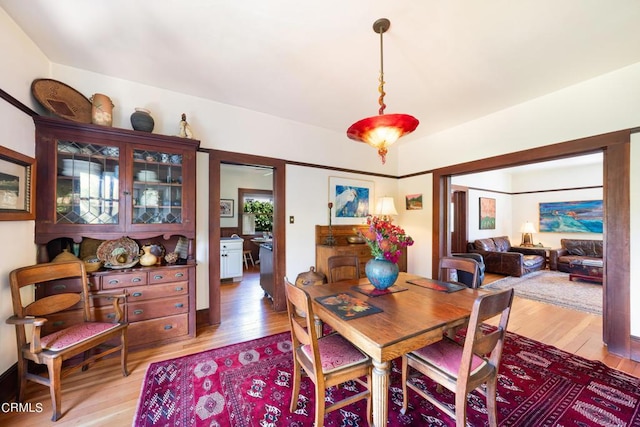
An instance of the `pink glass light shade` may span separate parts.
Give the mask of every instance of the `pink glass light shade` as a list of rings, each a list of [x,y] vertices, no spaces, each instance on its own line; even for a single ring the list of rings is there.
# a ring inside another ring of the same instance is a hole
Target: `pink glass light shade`
[[[378,149],[378,152],[382,159],[383,165],[386,160],[387,147],[393,144],[401,137],[414,131],[420,122],[414,117],[406,114],[382,114],[360,120],[350,126],[347,131],[347,135],[350,139],[366,143],[371,146]]]

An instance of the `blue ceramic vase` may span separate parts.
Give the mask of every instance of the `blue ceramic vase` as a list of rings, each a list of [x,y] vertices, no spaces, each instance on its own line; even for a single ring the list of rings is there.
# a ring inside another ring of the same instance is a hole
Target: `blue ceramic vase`
[[[399,268],[397,264],[382,258],[373,258],[368,261],[365,266],[365,275],[376,289],[384,290],[392,286],[397,280],[399,273]]]

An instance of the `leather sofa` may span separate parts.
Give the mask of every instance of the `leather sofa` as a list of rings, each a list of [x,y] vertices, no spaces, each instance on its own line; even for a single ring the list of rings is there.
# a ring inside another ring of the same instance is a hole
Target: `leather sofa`
[[[513,247],[510,242],[508,236],[502,236],[490,238],[478,239],[473,242],[469,242],[467,246],[467,252],[481,254],[483,258],[486,272],[519,277],[535,271],[541,270],[546,267],[546,253],[544,249]]]
[[[549,266],[550,270],[556,270],[564,272],[569,272],[570,263],[578,264],[582,264],[583,261],[588,260],[593,264],[594,261],[602,262],[603,258],[603,240],[572,239],[561,239],[561,248],[549,250]]]

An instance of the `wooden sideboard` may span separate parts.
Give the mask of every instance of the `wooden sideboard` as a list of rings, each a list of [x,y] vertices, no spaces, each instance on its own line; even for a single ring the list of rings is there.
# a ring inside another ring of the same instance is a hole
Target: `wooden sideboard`
[[[336,243],[335,245],[328,245],[324,244],[329,234],[329,226],[316,225],[316,271],[327,276],[327,261],[329,257],[337,255],[354,255],[358,256],[360,263],[360,276],[365,278],[364,268],[368,260],[372,258],[370,250],[367,244],[349,244],[347,240],[347,236],[352,236],[357,234],[358,230],[367,228],[367,225],[340,225],[332,226],[332,234]],[[398,263],[400,271],[407,272],[407,248],[402,250],[402,254]]]

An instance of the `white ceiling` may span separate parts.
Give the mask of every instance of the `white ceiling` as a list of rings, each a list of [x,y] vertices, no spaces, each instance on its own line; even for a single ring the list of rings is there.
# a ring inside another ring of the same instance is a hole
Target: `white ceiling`
[[[377,114],[377,81],[379,69],[379,37],[371,27],[376,18],[389,17],[392,26],[384,37],[384,47],[387,113],[400,112],[414,115],[421,123],[414,135],[424,135],[439,131],[640,61],[640,0],[480,0],[305,0],[110,0],[102,2],[81,0],[0,0],[1,6],[53,62],[217,101],[341,132],[358,119]]]

